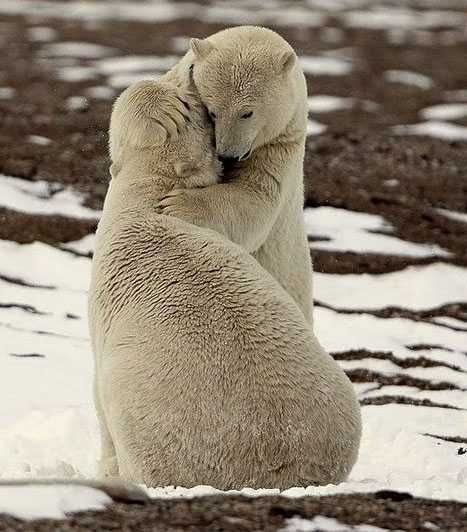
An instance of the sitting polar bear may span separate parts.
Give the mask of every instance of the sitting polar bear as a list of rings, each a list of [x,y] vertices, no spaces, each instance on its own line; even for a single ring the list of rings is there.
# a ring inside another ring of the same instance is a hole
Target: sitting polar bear
[[[289,487],[340,482],[347,477],[357,457],[361,430],[360,410],[351,383],[335,361],[323,350],[294,301],[248,252],[215,232],[156,212],[157,202],[173,188],[211,186],[216,182],[219,171],[205,111],[195,97],[165,83],[145,81],[128,88],[116,101],[111,119],[110,138],[113,177],[97,232],[89,306],[90,328],[96,364],[96,403],[102,435],[101,475],[118,477],[147,485],[210,485],[221,489]],[[162,105],[174,119],[172,131],[167,132],[153,116],[159,116]]]
[[[264,268],[277,280],[294,299],[302,310],[307,320],[312,324],[312,266],[303,215],[304,192],[303,185],[303,168],[308,110],[306,80],[293,49],[283,38],[271,30],[259,27],[245,26],[226,29],[203,40],[192,39],[190,51],[164,78],[175,83],[183,83],[190,69],[201,100],[209,112],[215,127],[216,148],[219,156],[238,161],[226,172],[227,182],[200,189],[173,190],[161,203],[164,212],[201,226],[214,229],[253,254]]]

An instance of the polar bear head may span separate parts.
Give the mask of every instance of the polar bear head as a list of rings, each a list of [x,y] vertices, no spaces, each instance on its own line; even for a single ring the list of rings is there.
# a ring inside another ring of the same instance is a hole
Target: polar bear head
[[[207,39],[192,39],[190,43],[193,60],[191,68],[194,83],[214,125],[217,153],[222,158],[246,159],[254,149],[269,142],[280,135],[293,119],[297,106],[297,89],[301,72],[295,53],[288,43],[273,31],[264,28],[245,26],[225,30]]]
[[[216,183],[221,170],[221,165],[215,153],[212,127],[205,110],[198,97],[189,87],[179,87],[163,81],[145,80],[129,86],[115,101],[110,121],[109,138],[110,155],[112,160],[111,174],[115,179],[124,165],[132,170],[124,173],[129,179],[136,179],[137,175],[150,173],[153,179],[162,180],[167,187],[188,188],[199,186],[206,186]]]

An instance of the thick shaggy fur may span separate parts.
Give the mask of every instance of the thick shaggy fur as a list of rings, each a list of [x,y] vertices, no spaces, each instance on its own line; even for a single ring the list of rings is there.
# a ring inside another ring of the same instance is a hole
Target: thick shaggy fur
[[[307,92],[305,78],[292,48],[282,37],[270,30],[258,27],[245,26],[227,29],[202,40],[193,39],[190,52],[164,78],[182,84],[191,70],[193,79],[202,101],[209,111],[215,127],[216,148],[219,156],[244,159],[226,170],[227,182],[199,190],[174,191],[162,201],[163,212],[220,232],[255,256],[262,266],[279,282],[298,304],[308,321],[312,323],[312,265],[303,221],[303,170],[307,117]]]
[[[115,103],[111,125],[111,144],[114,173],[97,233],[89,305],[90,327],[96,362],[96,403],[101,425],[102,443],[101,474],[105,477],[117,476],[150,486],[206,484],[225,489],[247,486],[284,488],[300,485],[338,483],[347,477],[357,457],[361,431],[360,410],[351,383],[333,359],[320,346],[295,302],[249,253],[212,230],[197,227],[175,217],[156,214],[154,205],[174,187],[209,185],[216,181],[219,169],[209,141],[209,126],[201,106],[189,95],[182,95],[162,83],[142,82],[126,90]],[[182,100],[188,105],[190,122],[180,129],[180,135],[163,134],[151,119],[154,105],[177,106]],[[144,147],[140,147],[139,122],[144,130]],[[184,159],[185,172],[176,167],[179,158]]]

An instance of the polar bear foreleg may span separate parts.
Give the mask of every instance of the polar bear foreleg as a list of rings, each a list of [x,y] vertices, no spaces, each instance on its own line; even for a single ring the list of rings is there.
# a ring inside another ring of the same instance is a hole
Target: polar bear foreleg
[[[95,383],[95,403],[100,430],[101,444],[101,452],[98,464],[98,478],[105,479],[119,477],[119,472],[118,463],[114,443],[108,427],[104,411],[100,402],[97,386]]]
[[[236,183],[226,183],[208,186],[203,188],[185,189],[175,189],[167,194],[157,205],[157,211],[164,214],[173,216],[198,226],[213,229],[251,253],[259,249],[266,240],[279,214],[279,206],[280,194],[274,192],[270,195],[265,195]]]

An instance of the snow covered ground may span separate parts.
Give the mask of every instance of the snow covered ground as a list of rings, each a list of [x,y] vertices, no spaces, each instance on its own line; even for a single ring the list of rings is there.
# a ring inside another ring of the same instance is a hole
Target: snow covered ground
[[[348,482],[338,486],[288,489],[285,495],[323,494],[347,491],[371,491],[382,488],[400,489],[420,496],[467,500],[467,465],[462,466],[457,443],[441,440],[458,436],[466,425],[467,393],[466,331],[453,329],[441,323],[414,321],[408,318],[381,318],[373,312],[393,305],[415,310],[432,308],[467,299],[467,270],[458,267],[435,263],[381,275],[337,275],[320,273],[315,275],[315,295],[322,307],[316,307],[316,331],[326,348],[335,353],[361,349],[370,350],[366,358],[340,361],[346,370],[366,369],[387,376],[403,375],[431,383],[450,383],[453,389],[420,390],[416,387],[369,384],[356,385],[360,399],[401,395],[431,401],[434,405],[449,404],[451,408],[399,404],[363,406],[364,430],[360,458]],[[2,330],[0,386],[3,399],[0,405],[0,477],[89,477],[95,474],[98,449],[97,427],[92,404],[92,359],[86,323],[86,297],[91,261],[85,254],[92,246],[92,237],[86,238],[63,249],[41,243],[23,244],[0,240],[0,326]],[[38,213],[63,213],[64,209],[77,216],[99,215],[82,206],[82,197],[70,190],[62,190],[51,197],[42,183],[29,183],[3,177],[0,182],[3,188],[2,203],[12,208]],[[364,230],[384,227],[384,220],[359,213],[322,208],[305,211],[313,234],[313,219],[320,237],[324,233],[337,248],[347,249],[335,228],[345,225],[345,242],[364,242]],[[185,491],[171,487],[151,490],[153,496],[175,496],[215,492],[208,488]],[[388,252],[388,236],[373,233],[369,241],[372,252]],[[433,367],[402,367],[397,360],[416,360],[424,357],[439,363]],[[393,351],[395,362],[373,358],[370,351]],[[414,351],[408,347],[417,344],[438,344],[436,352],[428,348]],[[408,251],[394,239],[393,254]],[[69,252],[69,248],[81,251],[82,256]]]

